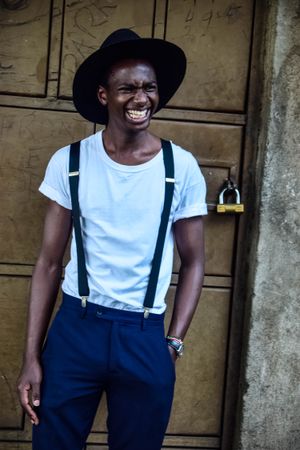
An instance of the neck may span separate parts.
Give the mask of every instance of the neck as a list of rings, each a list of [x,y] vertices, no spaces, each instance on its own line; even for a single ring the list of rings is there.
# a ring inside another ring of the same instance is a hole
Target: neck
[[[106,129],[103,132],[103,140],[105,148],[109,151],[109,150],[120,153],[132,152],[132,153],[138,150],[143,147],[145,147],[151,138],[151,134],[147,130],[143,130],[139,132],[134,132],[122,133],[119,129],[117,133],[108,125]]]
[[[102,135],[103,144],[106,152],[113,160],[119,163],[129,165],[134,165],[144,163],[156,155],[159,151],[161,147],[161,143],[160,139],[152,134],[148,130],[144,130],[124,133],[120,130],[116,133],[112,127],[107,126]]]

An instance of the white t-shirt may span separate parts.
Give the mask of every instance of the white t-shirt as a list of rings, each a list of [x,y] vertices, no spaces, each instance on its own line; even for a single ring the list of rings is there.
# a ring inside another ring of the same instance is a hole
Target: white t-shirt
[[[162,150],[154,157],[145,163],[133,166],[123,165],[115,162],[107,155],[102,142],[101,131],[81,141],[80,160],[79,201],[81,212],[82,231],[90,293],[88,301],[106,306],[134,311],[142,311],[143,303],[148,282],[164,200],[165,173]],[[175,175],[175,187],[154,306],[151,312],[159,314],[166,310],[165,297],[171,278],[173,259],[173,242],[172,223],[183,218],[207,214],[207,209],[205,201],[206,185],[197,163],[192,154],[173,144]],[[52,157],[48,165],[44,180],[39,189],[46,196],[67,209],[71,209],[71,203],[69,185],[69,145],[57,151]],[[72,296],[79,297],[78,290],[76,245],[73,232],[71,246],[71,259],[66,267],[62,290]]]

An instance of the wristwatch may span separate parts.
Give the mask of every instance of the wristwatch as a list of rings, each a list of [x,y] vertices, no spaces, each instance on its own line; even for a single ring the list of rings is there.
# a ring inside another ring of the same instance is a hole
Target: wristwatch
[[[166,336],[167,344],[175,350],[177,357],[181,357],[183,355],[184,347],[183,341],[179,338],[174,336]]]

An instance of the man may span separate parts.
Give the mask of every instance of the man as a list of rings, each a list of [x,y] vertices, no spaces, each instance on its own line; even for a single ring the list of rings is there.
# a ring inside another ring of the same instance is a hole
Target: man
[[[79,113],[90,121],[106,125],[105,129],[83,140],[80,146],[80,170],[69,170],[70,146],[55,153],[50,162],[40,189],[50,200],[46,215],[42,245],[32,280],[25,356],[18,386],[21,404],[33,422],[33,449],[38,450],[81,450],[89,433],[102,393],[106,392],[108,412],[108,442],[110,450],[160,450],[170,414],[175,377],[175,362],[183,349],[183,340],[195,310],[201,290],[204,270],[204,255],[202,215],[206,214],[204,179],[193,156],[174,144],[163,142],[148,130],[153,114],[164,106],[176,91],[184,77],[186,62],[183,51],[173,44],[162,40],[141,38],[130,30],[122,29],[111,34],[97,51],[84,61],[76,73],[73,88],[74,103]],[[80,257],[80,238],[72,236],[71,259],[66,268],[63,286],[63,303],[50,328],[43,351],[41,351],[60,283],[62,260],[72,227],[72,205],[75,225],[74,205],[68,180],[79,176],[78,198],[81,218],[77,226],[83,243]],[[179,279],[170,327],[166,339],[163,324],[165,297],[170,281],[174,237],[181,260]],[[166,218],[166,236],[162,243],[159,238],[163,220],[167,193],[170,185],[175,186],[171,198],[171,209]],[[168,177],[164,165],[172,153],[174,160],[174,177]],[[88,294],[81,292],[80,280],[86,276]],[[152,279],[153,265],[158,267],[158,280]],[[157,247],[162,253],[162,261],[155,257]],[[153,297],[152,302],[143,301],[149,295]]]

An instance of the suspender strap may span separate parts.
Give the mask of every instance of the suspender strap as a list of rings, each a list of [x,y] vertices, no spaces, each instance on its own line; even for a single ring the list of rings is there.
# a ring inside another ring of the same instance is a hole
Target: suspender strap
[[[172,146],[170,142],[165,140],[161,140],[162,142],[164,166],[165,166],[165,190],[164,205],[161,217],[161,221],[158,233],[158,236],[154,253],[148,286],[144,301],[144,317],[147,318],[149,314],[149,310],[153,307],[157,285],[161,262],[165,239],[169,218],[173,196],[175,179],[174,178],[174,162]]]
[[[87,297],[89,296],[89,289],[88,285],[84,251],[83,246],[81,229],[80,218],[80,211],[78,197],[79,175],[80,142],[79,140],[78,142],[72,143],[70,148],[69,169],[69,180],[71,197],[73,222],[77,252],[78,278],[78,290],[82,300],[82,306],[86,306]]]

